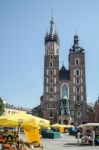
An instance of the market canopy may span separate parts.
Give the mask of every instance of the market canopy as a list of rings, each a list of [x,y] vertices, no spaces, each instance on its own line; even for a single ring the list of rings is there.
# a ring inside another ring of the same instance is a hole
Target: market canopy
[[[61,124],[56,123],[56,124],[51,125],[51,127],[56,128],[62,127],[66,128],[75,127],[73,125],[69,125]]]
[[[83,124],[78,127],[81,128],[88,128],[97,127],[98,126],[99,128],[99,123],[85,123],[87,124]]]
[[[9,127],[19,127],[17,126],[26,127],[38,127],[36,126],[41,127],[46,127],[50,125],[50,121],[42,118],[33,116],[29,114],[21,113],[15,113],[17,114],[12,114],[8,115],[0,116],[0,126]]]

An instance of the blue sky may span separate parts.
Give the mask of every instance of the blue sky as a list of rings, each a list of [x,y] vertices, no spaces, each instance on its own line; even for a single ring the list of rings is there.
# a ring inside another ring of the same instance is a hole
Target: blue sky
[[[80,46],[84,48],[86,53],[86,73],[87,95],[87,99],[88,103],[93,103],[97,98],[99,94],[99,58],[99,0],[0,0],[0,95],[6,102],[16,106],[21,106],[25,107],[32,108],[36,106],[40,103],[40,97],[43,93],[43,78],[44,54],[45,50],[44,43],[44,39],[46,32],[49,28],[49,25],[51,17],[51,10],[53,9],[54,13],[53,13],[56,26],[60,40],[60,47],[59,51],[60,57],[60,68],[64,60],[64,64],[68,69],[68,57],[69,49],[73,43],[73,37],[76,31],[78,33]]]

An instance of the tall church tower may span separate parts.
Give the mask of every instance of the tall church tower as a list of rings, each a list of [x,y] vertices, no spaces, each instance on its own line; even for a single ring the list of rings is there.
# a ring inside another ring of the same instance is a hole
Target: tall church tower
[[[74,38],[74,43],[71,49],[70,48],[69,57],[69,63],[70,79],[71,83],[70,90],[70,104],[71,114],[74,119],[75,124],[78,123],[82,123],[86,122],[86,102],[87,104],[86,95],[86,84],[85,67],[85,54],[84,49],[79,46],[79,40],[77,35],[75,35]]]
[[[46,34],[45,39],[45,48],[44,65],[44,87],[43,96],[41,98],[41,104],[42,114],[43,118],[48,119],[52,122],[52,123],[57,122],[57,115],[59,96],[59,85],[58,87],[59,81],[59,39],[57,33],[55,29],[55,25],[52,17],[51,21],[50,22],[50,29],[48,33]]]

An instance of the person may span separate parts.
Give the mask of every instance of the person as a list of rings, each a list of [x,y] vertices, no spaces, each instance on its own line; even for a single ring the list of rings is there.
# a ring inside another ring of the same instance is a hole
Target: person
[[[92,144],[94,147],[95,141],[95,132],[92,128],[91,131]]]
[[[81,134],[79,130],[77,132],[77,145],[80,145],[80,138]]]

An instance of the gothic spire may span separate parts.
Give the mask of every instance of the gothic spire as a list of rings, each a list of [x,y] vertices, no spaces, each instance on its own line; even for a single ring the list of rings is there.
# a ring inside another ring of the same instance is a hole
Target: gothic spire
[[[48,33],[46,34],[45,39],[45,43],[52,41],[57,42],[59,45],[59,40],[58,35],[55,28],[55,23],[54,22],[53,15],[50,22],[50,29]]]
[[[53,18],[53,15],[50,22],[50,30],[49,34],[51,35],[55,35],[55,26]]]

